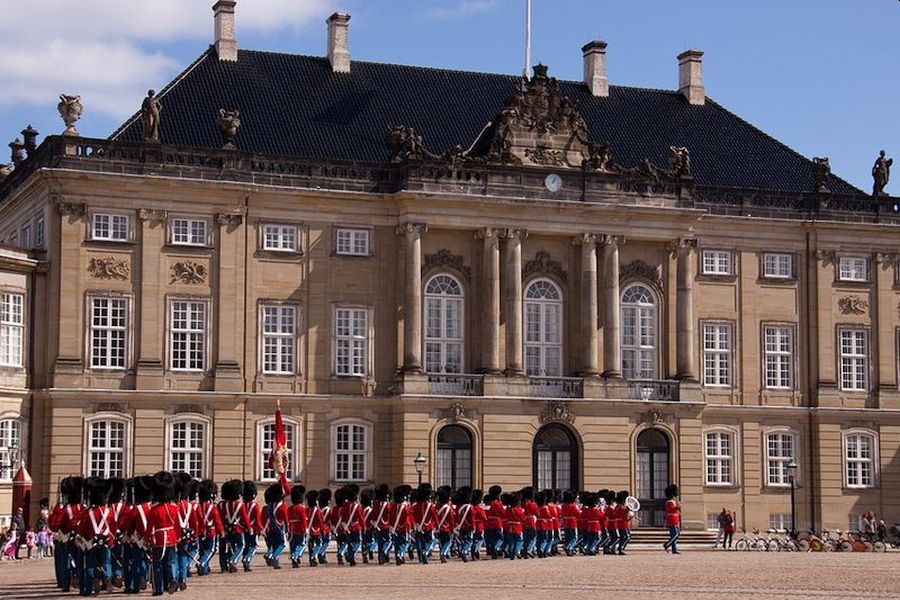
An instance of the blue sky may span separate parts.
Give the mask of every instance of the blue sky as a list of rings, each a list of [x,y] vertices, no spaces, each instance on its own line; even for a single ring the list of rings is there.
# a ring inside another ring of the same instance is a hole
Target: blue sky
[[[551,74],[564,79],[581,79],[581,45],[594,38],[608,41],[608,76],[612,84],[671,89],[677,87],[677,53],[695,47],[704,50],[704,79],[709,97],[806,156],[830,156],[833,171],[866,191],[871,191],[871,166],[880,148],[900,158],[900,67],[900,3],[896,0],[640,0],[533,0],[533,58],[550,66]],[[43,134],[59,133],[64,129],[55,108],[60,92],[81,94],[87,111],[78,128],[84,136],[106,137],[137,108],[148,87],[159,89],[198,55],[212,40],[212,0],[81,0],[74,6],[70,0],[34,0],[4,4],[0,27],[0,161],[9,160],[4,146],[30,122]],[[350,53],[354,59],[516,74],[523,69],[524,0],[237,0],[237,35],[240,47],[316,55],[325,53],[325,19],[335,8],[351,13]],[[893,181],[887,191],[900,196],[900,183]]]

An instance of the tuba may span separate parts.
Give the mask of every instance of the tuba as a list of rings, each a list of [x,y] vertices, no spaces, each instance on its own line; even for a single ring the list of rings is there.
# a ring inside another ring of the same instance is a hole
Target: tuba
[[[636,497],[632,496],[628,496],[625,501],[625,505],[633,512],[636,513],[640,511],[641,505],[639,501]]]

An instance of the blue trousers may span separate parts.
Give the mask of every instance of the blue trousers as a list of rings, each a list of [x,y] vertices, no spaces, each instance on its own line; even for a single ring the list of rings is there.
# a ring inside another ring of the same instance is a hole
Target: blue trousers
[[[474,540],[474,532],[471,530],[460,530],[458,533],[460,555],[468,556],[472,552]]]
[[[250,564],[252,561],[258,549],[258,541],[256,533],[244,533],[244,551],[242,561],[246,564]]]
[[[505,539],[506,543],[506,549],[508,558],[513,559],[517,557],[521,554],[523,547],[523,534],[515,533],[506,533]]]
[[[85,554],[73,541],[68,543],[69,554],[70,558],[70,583],[73,579],[78,582],[79,590],[81,587],[81,582],[83,582],[85,573]]]
[[[493,556],[501,554],[504,543],[504,535],[501,529],[490,528],[485,530],[485,540],[489,554]]]
[[[309,536],[307,541],[308,547],[309,559],[311,563],[317,561],[318,552],[321,541],[321,536]]]
[[[227,535],[228,544],[231,548],[231,553],[228,562],[235,565],[240,561],[241,561],[245,554],[245,533],[236,533],[232,532]]]
[[[419,556],[419,562],[423,564],[427,564],[431,553],[432,553],[435,541],[433,532],[428,532],[422,531],[416,533],[416,540],[417,552]]]
[[[479,554],[485,542],[485,532],[474,531],[472,535],[472,551],[473,555]]]
[[[111,562],[110,549],[105,546],[94,546],[85,553],[85,563],[84,574],[80,581],[81,595],[85,596],[89,596],[93,594],[93,581],[98,580],[105,583],[109,578],[111,571]]]
[[[319,542],[318,547],[316,552],[316,556],[319,562],[327,562],[327,557],[326,555],[328,547],[330,543],[332,534],[324,534],[319,537]]]
[[[295,560],[299,561],[302,557],[306,548],[307,540],[304,535],[297,533],[298,534],[291,534],[289,547],[291,560]]]
[[[584,531],[584,544],[583,548],[585,553],[591,555],[595,554],[599,551],[600,543],[600,537],[599,532]]]
[[[578,531],[573,528],[564,528],[565,540],[565,551],[568,555],[574,553],[576,547],[578,542]]]
[[[407,553],[410,545],[409,534],[405,532],[391,534],[396,557],[401,559],[405,559]]]
[[[177,558],[178,564],[178,577],[177,579],[179,583],[185,582],[190,575],[190,567],[197,558],[199,553],[199,547],[198,542],[194,541],[187,544],[178,546]]]
[[[608,537],[605,543],[603,548],[604,552],[612,552],[616,549],[618,542],[618,529],[608,529]]]
[[[375,539],[380,560],[387,561],[390,556],[392,544],[392,538],[390,530],[379,530],[375,532]]]
[[[125,590],[134,593],[140,591],[141,582],[142,578],[146,583],[148,572],[147,557],[144,551],[135,544],[127,544],[124,548],[123,553],[125,558],[124,562],[126,566],[125,575]]]
[[[153,584],[154,594],[160,594],[164,591],[175,587],[177,583],[177,550],[175,546],[160,548],[153,547],[152,552]]]
[[[206,575],[210,573],[210,563],[216,547],[216,537],[205,537],[199,541],[199,554],[198,575]]]
[[[351,531],[346,537],[345,555],[347,559],[351,564],[355,563],[356,557],[361,548],[362,542],[362,534],[358,531]]]
[[[448,557],[450,554],[452,543],[452,533],[442,531],[438,533],[439,549],[439,555],[442,557]]]
[[[378,543],[376,539],[376,532],[371,529],[367,529],[362,538],[362,551],[365,553],[374,553],[378,548]]]
[[[678,552],[677,545],[678,540],[680,537],[680,526],[668,526],[669,534],[669,539],[664,545],[667,549],[671,549],[673,553],[674,552]]]
[[[124,551],[124,545],[118,542],[111,550],[111,570],[110,574],[113,579],[123,579],[125,566]]]
[[[275,530],[270,532],[266,537],[266,541],[268,548],[266,555],[270,558],[273,567],[280,566],[280,556],[284,550],[286,545],[286,539],[283,530]]]
[[[630,529],[623,528],[618,530],[618,552],[624,552],[625,549],[631,538],[631,533]]]
[[[536,547],[536,539],[537,533],[535,529],[529,529],[525,528],[523,534],[523,551],[527,554],[534,554]]]
[[[68,547],[66,543],[57,543],[54,550],[54,563],[57,586],[62,589],[70,588],[71,583],[71,574]]]

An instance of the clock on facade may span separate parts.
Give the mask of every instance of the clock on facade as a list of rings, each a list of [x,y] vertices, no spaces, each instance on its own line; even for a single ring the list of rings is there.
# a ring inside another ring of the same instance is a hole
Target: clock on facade
[[[562,187],[563,183],[562,179],[559,175],[555,173],[550,173],[545,179],[544,183],[546,188],[551,192],[555,192],[559,191]]]

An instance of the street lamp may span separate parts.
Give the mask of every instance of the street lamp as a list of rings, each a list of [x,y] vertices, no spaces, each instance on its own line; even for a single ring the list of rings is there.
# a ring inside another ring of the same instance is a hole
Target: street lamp
[[[418,484],[421,485],[422,483],[422,478],[425,466],[427,460],[423,454],[420,449],[417,454],[417,455],[413,461],[418,477]]]
[[[790,535],[795,538],[796,535],[795,506],[795,473],[798,465],[793,457],[791,457],[785,466],[788,472],[791,494],[791,528]]]
[[[13,441],[6,447],[9,464],[0,464],[0,470],[4,470],[8,469],[10,472],[10,479],[12,476],[18,460],[19,449],[17,441]]]

